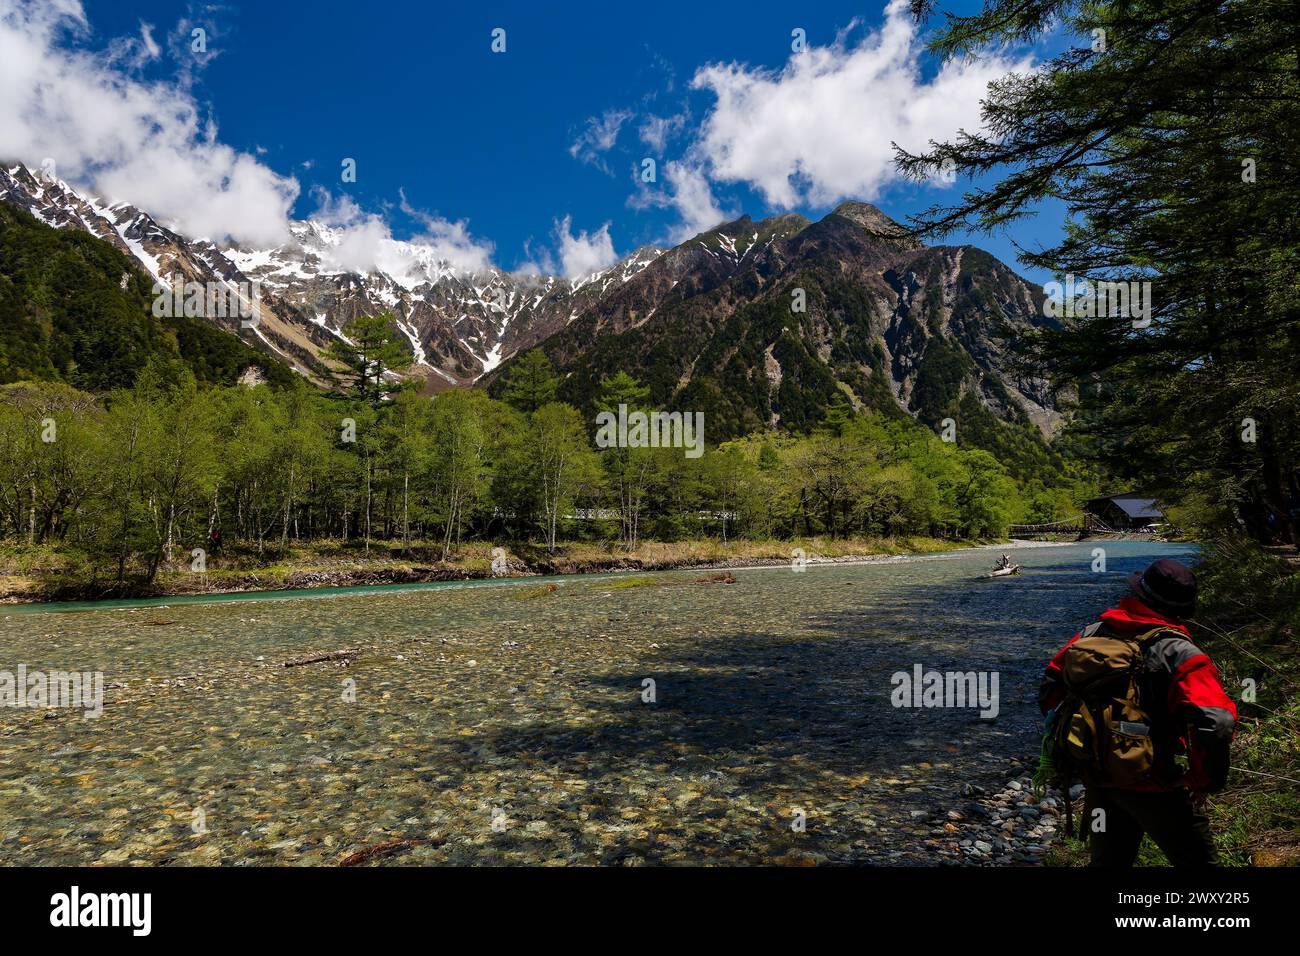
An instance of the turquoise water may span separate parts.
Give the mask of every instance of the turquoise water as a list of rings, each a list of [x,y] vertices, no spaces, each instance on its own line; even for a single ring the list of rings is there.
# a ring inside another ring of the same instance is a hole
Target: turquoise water
[[[618,587],[625,575],[361,588],[5,609],[0,615],[0,669],[101,671],[110,689],[98,720],[69,709],[0,708],[0,864],[335,864],[354,851],[395,840],[425,841],[389,858],[392,863],[766,863],[801,856],[827,862],[926,863],[931,830],[909,812],[949,802],[963,782],[995,782],[1036,752],[1036,688],[1045,658],[1124,589],[1125,576],[1158,556],[1189,554],[1187,546],[1107,542],[1107,574],[1092,573],[1093,544],[1014,551],[1022,576],[988,580],[995,552],[964,552],[871,564],[737,570],[735,584],[696,583],[703,571],[648,575],[650,586]],[[990,721],[962,708],[912,709],[891,706],[892,674],[919,665],[999,673],[999,715]],[[346,648],[359,651],[354,663],[282,667],[292,657]],[[807,832],[790,830],[794,810],[807,814]],[[654,681],[654,702],[643,701],[647,680]]]
[[[218,604],[255,601],[334,598],[352,596],[381,595],[412,591],[491,587],[533,587],[544,583],[573,581],[576,575],[552,575],[495,580],[469,580],[387,585],[365,585],[329,588],[285,589],[126,599],[17,604],[5,609],[6,613],[67,613],[81,611],[102,611],[129,608],[166,607],[199,604]],[[626,571],[606,574],[582,575],[582,580],[601,580],[630,576]]]

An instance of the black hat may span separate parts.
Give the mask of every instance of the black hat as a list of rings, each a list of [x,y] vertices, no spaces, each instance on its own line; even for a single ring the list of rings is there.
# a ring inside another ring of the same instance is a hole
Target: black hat
[[[1194,613],[1196,600],[1196,583],[1194,573],[1179,561],[1165,557],[1154,562],[1142,572],[1136,572],[1130,576],[1129,583],[1140,599],[1156,610],[1180,617],[1187,617]]]

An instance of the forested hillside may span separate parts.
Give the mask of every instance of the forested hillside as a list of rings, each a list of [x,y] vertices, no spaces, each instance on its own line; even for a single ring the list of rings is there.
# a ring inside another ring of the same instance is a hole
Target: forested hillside
[[[623,287],[580,315],[539,345],[563,376],[560,397],[585,410],[592,409],[603,378],[621,370],[644,380],[654,407],[708,411],[713,436],[720,441],[768,428],[807,432],[839,398],[889,417],[911,417],[933,428],[952,418],[963,445],[990,450],[1026,479],[1062,467],[1047,445],[1059,422],[1058,397],[1041,378],[1014,369],[1009,341],[1056,323],[1042,313],[1042,295],[989,254],[970,246],[925,247],[872,205],[847,201],[816,223],[788,214],[754,222],[748,217],[720,225],[663,254]],[[495,395],[516,357],[489,383]]]
[[[131,386],[142,369],[153,359],[183,362],[201,383],[232,384],[250,364],[257,364],[271,380],[284,385],[293,375],[234,336],[202,320],[184,317],[160,319],[151,314],[153,280],[142,272],[137,263],[107,243],[77,230],[51,228],[11,205],[0,203],[0,383],[28,380],[59,381],[93,393]]]

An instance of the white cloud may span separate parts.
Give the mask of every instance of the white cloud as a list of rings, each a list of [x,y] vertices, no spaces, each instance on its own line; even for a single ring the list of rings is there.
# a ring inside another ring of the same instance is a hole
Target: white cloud
[[[524,243],[524,260],[518,263],[512,271],[517,278],[540,277],[557,275],[559,271],[554,255],[550,250],[538,244],[531,238]]]
[[[222,34],[213,20],[184,18],[170,36],[172,51],[183,63],[180,79],[170,84],[140,80],[138,70],[161,55],[150,25],[141,23],[140,36],[111,40],[101,55],[73,47],[89,36],[89,26],[79,0],[57,0],[43,4],[20,0],[0,0],[0,157],[19,159],[33,167],[53,158],[58,176],[96,192],[109,201],[128,200],[185,235],[266,247],[289,241],[288,218],[300,188],[295,178],[280,176],[252,154],[239,152],[219,142],[214,122],[200,120],[200,108],[188,90],[193,73],[218,53],[210,41]],[[362,211],[348,196],[336,199],[321,189],[317,195],[320,219],[334,230],[329,256],[336,267],[356,271],[378,268],[397,278],[416,280],[436,269],[479,270],[491,266],[492,244],[472,237],[465,222],[453,222],[413,209],[402,195],[401,208],[423,227],[408,241],[397,241],[384,217]],[[206,51],[192,52],[189,33],[201,23],[209,43]]]
[[[652,114],[648,116],[638,129],[639,136],[643,142],[657,152],[662,152],[669,137],[683,128],[688,117],[687,112],[667,117],[662,117]]]
[[[587,119],[585,128],[569,148],[570,155],[582,161],[594,165],[606,172],[611,172],[601,157],[615,145],[621,128],[634,115],[629,110],[608,110],[599,117],[591,117]]]
[[[111,40],[106,49],[105,54],[109,64],[120,65],[129,70],[139,70],[149,63],[159,58],[161,51],[159,46],[153,37],[153,25],[140,21],[140,37],[122,37]]]
[[[524,243],[525,260],[515,267],[514,274],[519,277],[562,275],[571,279],[577,279],[602,270],[617,262],[619,257],[614,249],[607,222],[594,232],[580,231],[574,235],[571,215],[567,215],[561,220],[555,220],[553,229],[554,249],[530,240]]]
[[[525,259],[512,270],[512,274],[521,279],[551,275],[555,275],[554,258],[544,251],[539,252],[533,249],[531,243],[525,242]]]
[[[495,246],[489,241],[475,238],[470,234],[467,220],[452,221],[414,208],[408,203],[404,191],[399,190],[401,197],[400,210],[423,225],[423,231],[409,240],[409,244],[423,246],[429,249],[438,260],[446,263],[459,270],[476,271],[489,268]]]
[[[363,211],[348,195],[335,197],[318,185],[312,189],[312,195],[317,201],[317,208],[310,218],[333,229],[335,241],[327,251],[327,257],[331,265],[348,271],[365,272],[379,268],[394,240],[389,226],[380,216]],[[401,264],[403,273],[407,264]]]
[[[678,242],[705,231],[732,217],[719,204],[701,167],[690,163],[668,162],[664,167],[664,176],[672,191],[671,203],[681,216],[681,221],[674,231],[673,239]]]
[[[975,60],[948,61],[930,80],[922,77],[919,63],[924,46],[906,0],[891,0],[882,26],[851,47],[844,32],[831,45],[792,55],[782,70],[768,71],[733,63],[709,65],[695,72],[692,87],[711,91],[717,98],[692,147],[710,178],[719,182],[743,182],[759,190],[769,204],[786,209],[804,202],[824,206],[846,197],[873,199],[897,177],[891,141],[913,151],[979,124],[979,103],[990,81],[1030,66],[1029,59],[1014,61],[995,55]]]
[[[715,196],[703,165],[698,156],[690,155],[683,161],[670,161],[662,165],[661,172],[667,190],[653,191],[644,187],[629,200],[629,205],[635,208],[673,208],[678,213],[678,222],[671,227],[667,239],[673,243],[679,243],[735,217],[734,213],[723,208]]]
[[[422,231],[408,240],[395,239],[389,225],[382,216],[364,211],[347,195],[335,197],[320,186],[311,191],[319,206],[311,218],[332,229],[332,243],[325,253],[331,265],[340,269],[359,272],[378,270],[407,283],[418,283],[448,269],[460,272],[475,272],[490,268],[493,251],[491,243],[472,237],[465,221],[450,221],[413,208],[402,192],[400,209],[422,225]]]
[[[80,0],[0,0],[0,154],[34,166],[51,157],[61,178],[87,186],[110,200],[127,199],[187,235],[271,245],[287,238],[287,217],[300,189],[295,179],[282,177],[256,160],[217,141],[215,123],[202,121],[198,105],[184,86],[138,79],[131,69],[158,55],[150,30],[142,25],[140,39],[111,45],[104,54],[71,48],[66,41],[88,37],[89,27]]]
[[[605,223],[601,228],[590,234],[584,230],[576,235],[572,234],[572,218],[568,215],[554,225],[558,248],[560,268],[563,274],[570,278],[578,278],[606,268],[618,260],[609,232],[609,223]]]

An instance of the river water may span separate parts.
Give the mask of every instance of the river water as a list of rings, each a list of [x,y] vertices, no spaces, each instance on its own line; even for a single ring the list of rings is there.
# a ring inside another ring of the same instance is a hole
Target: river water
[[[862,564],[738,570],[735,584],[698,582],[707,572],[539,579],[478,585],[432,585],[106,605],[13,607],[0,611],[0,671],[101,671],[108,686],[100,718],[67,708],[0,708],[0,864],[334,864],[356,851],[397,840],[419,840],[386,860],[401,864],[930,863],[936,835],[911,812],[954,805],[963,782],[994,786],[1036,756],[1038,717],[1034,701],[1043,663],[1071,634],[1124,592],[1126,575],[1159,556],[1188,556],[1190,546],[1109,541],[1105,574],[1093,571],[1095,543],[1016,550],[1021,576],[987,580],[995,553],[974,551]],[[971,707],[897,708],[891,674],[926,669],[998,673],[998,715],[988,719]],[[283,667],[292,657],[357,648],[355,663]]]

